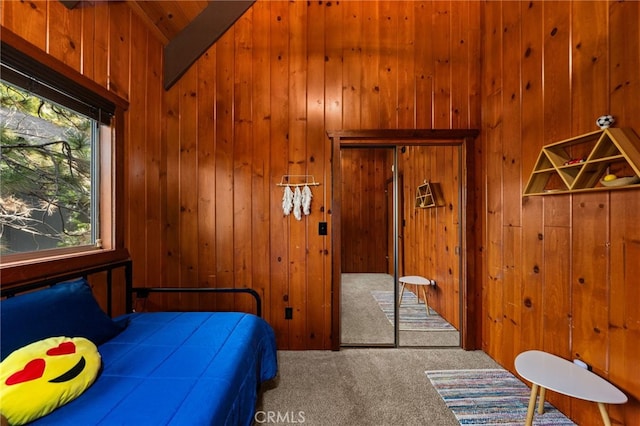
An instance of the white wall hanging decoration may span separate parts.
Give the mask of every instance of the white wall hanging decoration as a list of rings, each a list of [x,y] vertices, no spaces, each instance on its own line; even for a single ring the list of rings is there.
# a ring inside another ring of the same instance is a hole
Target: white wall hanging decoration
[[[285,186],[283,199],[282,202],[283,214],[286,216],[290,214],[292,210],[293,206],[293,202],[294,194],[290,187],[289,186]]]
[[[299,186],[296,186],[294,191],[293,204],[293,212],[294,216],[297,220],[301,220],[302,214],[301,209],[302,199],[302,195]]]
[[[310,186],[319,186],[320,183],[315,182],[313,175],[283,175],[280,182],[275,185],[284,187],[284,194],[282,204],[284,216],[288,215],[293,211],[294,217],[298,220],[302,220],[302,214],[309,215],[311,211],[310,207],[313,196],[311,191]]]
[[[306,216],[310,214],[310,207],[312,198],[312,194],[311,190],[308,185],[305,185],[302,190],[302,204],[303,212]]]

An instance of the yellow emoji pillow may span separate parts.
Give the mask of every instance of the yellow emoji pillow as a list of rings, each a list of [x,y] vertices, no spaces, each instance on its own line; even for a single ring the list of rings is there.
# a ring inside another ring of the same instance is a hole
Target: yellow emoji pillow
[[[13,352],[0,363],[0,413],[13,425],[25,424],[49,413],[79,396],[83,392],[93,383],[98,374],[101,364],[101,358],[96,346],[90,341],[84,338],[52,337],[32,343]]]

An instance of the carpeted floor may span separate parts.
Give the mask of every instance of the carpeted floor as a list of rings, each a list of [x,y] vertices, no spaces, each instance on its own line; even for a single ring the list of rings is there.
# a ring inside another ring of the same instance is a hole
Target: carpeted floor
[[[434,370],[480,368],[498,368],[497,364],[483,352],[458,349],[376,348],[360,348],[335,351],[278,351],[279,377],[263,392],[258,411],[257,423],[263,424],[267,415],[276,420],[280,418],[279,424],[301,424],[313,426],[357,426],[361,425],[390,426],[454,426],[460,424],[424,374],[424,370]]]
[[[464,369],[455,370],[425,371],[427,376],[446,404],[462,425],[523,425],[526,418],[530,389],[521,381],[511,373],[503,369]],[[537,426],[546,425],[576,425],[546,401],[543,415],[535,413],[533,424]]]
[[[393,323],[389,321],[376,301],[371,295],[371,291],[388,291],[392,293],[394,288],[393,276],[386,274],[346,273],[342,275],[341,296],[341,346],[381,345],[394,345],[394,328]],[[399,346],[430,347],[460,347],[460,333],[456,330],[440,330],[436,331],[416,330],[401,330],[398,337]],[[422,311],[426,313],[422,304]]]
[[[399,316],[399,326],[400,330],[424,331],[455,331],[455,328],[445,320],[434,310],[430,308],[430,315],[427,315],[424,303],[419,302],[415,294],[405,289],[400,306],[398,310]],[[370,292],[387,318],[391,325],[393,325],[395,312],[394,307],[394,291],[379,291],[375,290]]]

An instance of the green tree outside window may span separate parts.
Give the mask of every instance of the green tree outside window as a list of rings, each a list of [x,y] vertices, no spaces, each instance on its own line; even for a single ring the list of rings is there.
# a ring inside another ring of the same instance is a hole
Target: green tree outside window
[[[96,237],[93,230],[97,229],[95,213],[96,197],[92,188],[96,188],[94,160],[97,126],[94,120],[9,84],[0,81],[0,134],[1,138],[0,171],[0,255],[35,251],[55,248],[93,245]]]

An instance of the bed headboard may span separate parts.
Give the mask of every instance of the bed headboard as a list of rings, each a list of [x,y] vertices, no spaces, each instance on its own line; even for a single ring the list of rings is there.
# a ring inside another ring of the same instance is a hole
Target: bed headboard
[[[175,293],[243,293],[251,295],[256,300],[256,315],[262,317],[261,297],[258,292],[250,288],[216,288],[194,287],[133,287],[132,270],[132,263],[131,259],[125,259],[92,267],[44,277],[20,283],[14,286],[0,289],[0,297],[11,297],[18,294],[50,286],[57,283],[82,277],[86,279],[91,275],[102,272],[106,272],[107,299],[107,314],[112,317],[112,278],[113,270],[124,268],[126,291],[125,309],[127,313],[133,312],[133,298],[146,298],[149,294],[154,292]]]
[[[107,298],[107,314],[112,317],[112,280],[113,270],[124,268],[126,287],[131,289],[132,283],[132,260],[126,259],[91,267],[43,277],[27,281],[5,288],[0,288],[0,297],[12,297],[18,294],[54,285],[57,283],[76,279],[81,277],[86,279],[91,275],[103,272],[106,272]]]

